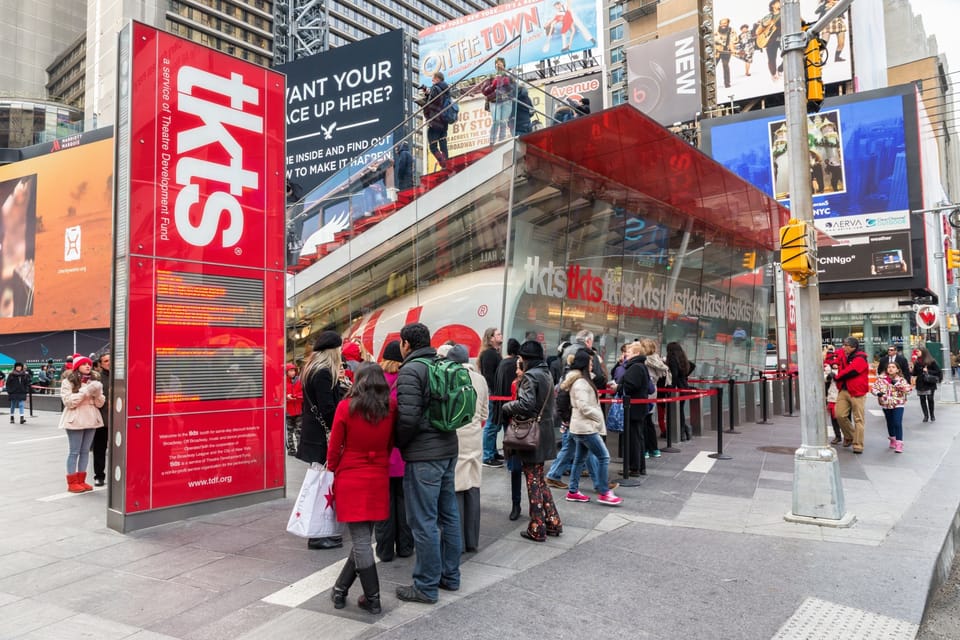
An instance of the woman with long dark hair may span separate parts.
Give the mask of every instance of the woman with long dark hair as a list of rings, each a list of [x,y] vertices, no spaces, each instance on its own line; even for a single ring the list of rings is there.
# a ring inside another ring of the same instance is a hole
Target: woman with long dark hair
[[[916,361],[914,362],[912,374],[914,378],[914,384],[920,403],[923,414],[923,422],[935,422],[934,397],[938,385],[942,380],[942,372],[937,362],[923,345],[917,348],[918,354]]]
[[[68,437],[67,476],[68,491],[75,493],[92,491],[93,487],[85,482],[90,451],[96,429],[104,425],[99,409],[106,401],[98,374],[92,371],[93,364],[90,358],[83,356],[75,357],[71,371],[61,381],[61,400],[65,406],[58,426],[66,431]]]
[[[327,466],[334,474],[334,489],[337,521],[347,523],[353,546],[330,595],[336,609],[345,607],[348,590],[358,575],[364,592],[357,602],[359,607],[373,614],[381,613],[379,581],[372,546],[374,524],[389,517],[389,479],[388,468],[396,406],[382,369],[376,363],[360,363],[354,373],[354,382],[346,398],[338,404],[333,420]]]
[[[319,334],[312,351],[302,369],[301,378],[303,401],[301,435],[296,457],[308,463],[326,464],[328,451],[327,440],[337,406],[343,395],[340,379],[343,375],[341,353],[342,338],[335,331],[324,331]],[[341,535],[308,539],[308,549],[330,549],[342,547]]]
[[[669,342],[666,347],[666,363],[671,375],[671,386],[679,390],[691,388],[688,381],[688,376],[695,370],[695,365],[689,361],[680,343],[676,342]],[[692,437],[692,430],[686,419],[684,409],[685,401],[681,400],[678,404],[678,410],[681,441],[688,440]]]
[[[517,452],[527,484],[530,521],[526,529],[520,535],[532,541],[544,542],[547,535],[558,536],[562,534],[562,524],[549,488],[545,482],[543,464],[556,455],[555,434],[553,426],[555,422],[555,404],[552,377],[544,359],[543,347],[539,342],[531,340],[523,343],[518,352],[518,361],[523,370],[517,386],[517,399],[503,404],[502,413],[505,423],[511,419],[524,420],[541,416],[538,445],[534,450]]]
[[[395,556],[408,557],[414,553],[414,542],[412,533],[406,519],[403,479],[405,471],[405,464],[398,448],[394,447],[391,451],[389,466],[389,488],[390,502],[389,517],[385,520],[378,522],[375,527],[376,555],[383,562],[391,562]],[[396,384],[399,368],[403,360],[399,340],[393,340],[385,346],[380,365],[390,389],[390,396],[395,402],[397,393]]]

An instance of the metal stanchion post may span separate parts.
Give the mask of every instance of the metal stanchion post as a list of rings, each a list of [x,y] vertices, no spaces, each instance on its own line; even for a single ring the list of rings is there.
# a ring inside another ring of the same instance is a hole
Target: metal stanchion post
[[[768,383],[766,378],[761,371],[760,374],[760,391],[761,413],[761,417],[760,424],[768,424],[769,410],[769,394]]]
[[[751,380],[744,385],[744,408],[743,423],[756,423],[756,395],[755,382]]]
[[[673,446],[672,437],[675,426],[677,423],[679,402],[668,402],[661,405],[666,409],[667,439],[667,446],[661,449],[661,452],[673,453],[683,451]],[[675,393],[674,390],[668,393]]]
[[[34,417],[33,410],[33,389],[31,384],[28,388],[28,396],[29,414],[31,418]],[[12,416],[12,411],[11,414]]]
[[[736,382],[735,378],[729,378],[728,383],[730,407],[730,413],[729,428],[727,433],[732,434],[740,434],[741,432],[734,430],[735,423],[738,423],[737,417],[738,401],[738,397],[736,391]]]
[[[622,435],[623,450],[621,453],[623,462],[622,469],[622,478],[619,482],[621,486],[628,487],[640,486],[640,481],[630,480],[629,471],[630,431],[630,415],[632,408],[631,398],[625,395],[622,399],[623,405],[623,425],[624,429]],[[640,462],[641,466],[644,462],[641,458]],[[641,450],[641,457],[644,453]]]
[[[723,435],[722,420],[722,391],[723,391],[722,387],[715,387],[714,390],[717,400],[718,408],[716,420],[717,440],[717,453],[708,454],[708,457],[720,460],[725,460],[732,459],[730,456],[723,453],[723,443],[722,439]]]
[[[786,415],[790,417],[794,417],[794,375],[792,372],[788,374],[786,381],[787,403],[787,411]]]

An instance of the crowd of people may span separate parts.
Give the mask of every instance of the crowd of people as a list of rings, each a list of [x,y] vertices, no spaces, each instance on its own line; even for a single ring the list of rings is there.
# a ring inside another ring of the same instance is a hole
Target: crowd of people
[[[935,406],[935,395],[938,385],[944,380],[941,368],[925,346],[917,345],[909,359],[892,343],[877,363],[875,380],[871,384],[869,377],[872,366],[858,339],[851,336],[844,339],[840,350],[829,344],[823,347],[823,365],[826,400],[835,438],[829,444],[847,446],[856,454],[862,454],[864,447],[864,424],[867,395],[874,396],[885,418],[890,449],[903,454],[904,446],[903,422],[906,404],[911,393],[915,393],[919,399],[923,423],[936,421]]]
[[[431,604],[437,602],[439,590],[459,590],[461,554],[478,550],[481,518],[480,496],[482,467],[508,469],[511,482],[511,521],[522,515],[522,488],[526,485],[528,522],[519,535],[535,543],[563,534],[563,521],[551,489],[563,489],[565,502],[584,503],[593,499],[580,490],[581,475],[591,477],[597,504],[616,507],[623,503],[609,477],[606,414],[599,401],[604,393],[643,399],[655,395],[657,386],[683,386],[693,368],[677,343],[668,344],[665,361],[652,340],[639,340],[626,346],[613,376],[609,378],[588,330],[560,343],[556,355],[547,358],[542,343],[529,334],[523,342],[509,338],[503,357],[504,337],[498,328],[487,329],[478,358],[470,360],[467,347],[450,341],[434,349],[429,328],[419,322],[403,326],[398,339],[386,344],[378,364],[355,339],[345,342],[337,332],[322,331],[301,369],[287,364],[287,452],[305,462],[323,464],[332,472],[337,520],[347,525],[352,549],[330,595],[336,608],[346,607],[350,588],[358,578],[363,592],[356,605],[371,613],[380,613],[380,588],[374,555],[382,562],[415,555],[411,584],[396,588],[400,600]],[[474,392],[470,414],[459,429],[436,424],[434,366],[445,360],[465,368]],[[645,459],[659,456],[654,405],[636,405],[629,418],[632,438],[631,469],[638,475],[645,473]],[[542,426],[529,443],[497,445],[508,426],[534,422]],[[307,540],[310,549],[334,549],[344,545],[341,535]],[[557,451],[557,432],[562,433],[562,447]]]

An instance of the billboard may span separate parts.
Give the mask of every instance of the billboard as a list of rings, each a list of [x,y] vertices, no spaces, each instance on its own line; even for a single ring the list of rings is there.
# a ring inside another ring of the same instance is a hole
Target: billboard
[[[113,336],[114,450],[110,500],[111,526],[127,530],[177,516],[176,507],[279,490],[284,486],[283,396],[284,333],[284,81],[282,75],[135,22],[123,29],[119,48],[115,292]]]
[[[49,153],[0,167],[0,334],[9,334],[101,328],[109,326],[113,145],[110,138],[73,146],[70,138],[48,146]]]
[[[480,76],[494,73],[494,54],[504,57],[509,68],[595,47],[598,42],[598,3],[594,0],[518,0],[426,28],[419,33],[420,83],[429,86],[434,72],[439,71],[443,73],[447,82],[452,84],[463,78]],[[519,37],[514,43],[501,51],[504,46]],[[490,56],[491,60],[474,69]]]
[[[825,255],[844,251],[843,247],[861,246],[858,259],[821,261],[821,281],[826,282],[848,280],[848,268],[876,279],[911,276],[915,270],[911,267],[911,203],[919,197],[919,182],[911,175],[910,165],[916,166],[915,138],[916,134],[915,113],[905,111],[905,101],[913,101],[912,94],[904,95],[903,89],[891,89],[827,101],[820,113],[808,115],[810,176],[813,189],[814,226],[841,241],[841,246],[823,250]],[[786,122],[781,109],[772,109],[730,118],[704,120],[704,150],[721,164],[757,187],[789,205]],[[886,254],[891,262],[872,267],[872,259],[862,249],[862,244],[878,244],[885,247],[876,251],[901,251],[898,257]],[[892,242],[905,244],[897,247],[886,246]]]
[[[781,0],[715,0],[713,4],[714,54],[716,70],[717,104],[784,92],[783,86],[780,14]],[[849,11],[836,19],[820,35],[827,43],[829,56],[823,70],[823,80],[825,84],[848,81],[852,78],[850,27]],[[837,0],[799,0],[803,21],[814,23]]]
[[[280,65],[277,70],[287,75],[286,103],[287,149],[286,174],[288,180],[298,185],[304,195],[347,166],[354,159],[380,144],[382,138],[403,122],[403,31],[397,30]]]
[[[631,104],[661,124],[666,125],[694,119],[701,109],[701,86],[698,33],[697,29],[689,29],[638,45],[627,49],[628,100]]]

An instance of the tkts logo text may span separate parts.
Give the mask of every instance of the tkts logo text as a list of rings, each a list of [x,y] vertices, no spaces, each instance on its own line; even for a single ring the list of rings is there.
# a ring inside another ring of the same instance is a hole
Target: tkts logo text
[[[206,247],[215,241],[221,228],[220,243],[223,248],[229,248],[241,241],[244,227],[244,212],[241,200],[245,190],[259,190],[261,182],[258,172],[244,169],[244,148],[232,132],[239,130],[262,135],[264,130],[263,118],[246,111],[247,105],[258,106],[261,98],[259,89],[245,84],[241,74],[231,73],[229,78],[185,65],[178,70],[176,79],[177,95],[175,113],[185,116],[184,125],[176,135],[175,154],[175,182],[182,187],[176,197],[174,208],[174,225],[184,241],[193,246]]]

